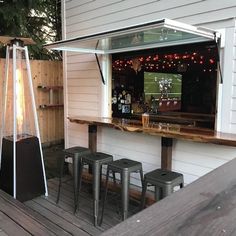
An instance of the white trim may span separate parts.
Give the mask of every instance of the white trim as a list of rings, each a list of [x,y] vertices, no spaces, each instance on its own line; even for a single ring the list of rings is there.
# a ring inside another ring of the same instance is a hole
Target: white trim
[[[109,54],[127,51],[139,50],[143,49],[173,45],[177,45],[182,44],[198,42],[212,40],[217,40],[218,37],[220,37],[220,33],[216,31],[201,27],[197,27],[190,25],[167,19],[161,19],[159,20],[153,21],[126,27],[108,31],[97,33],[99,34],[92,34],[80,37],[71,38],[66,40],[63,40],[45,45],[47,49],[59,50],[81,52],[93,53],[102,54]],[[159,42],[148,44],[124,48],[113,49],[103,50],[98,50],[94,47],[82,47],[78,44],[85,42],[93,40],[95,44],[99,41],[105,41],[109,40],[113,37],[127,36],[131,34],[153,29],[164,28],[170,29],[177,30],[181,32],[185,32],[197,36],[197,38],[192,39],[178,40],[169,42],[165,42],[161,43]],[[78,48],[76,45],[77,42]]]
[[[217,104],[216,102],[217,108],[217,112],[215,122],[216,120],[215,130],[217,131],[221,131],[222,127],[221,124],[222,114],[221,116],[222,112],[222,91],[223,87],[222,89],[223,85],[220,83],[218,83],[218,87],[217,100]]]
[[[12,72],[13,76],[13,197],[16,198],[16,147],[17,131],[17,127],[16,123],[17,115],[16,117],[17,112],[16,99],[16,68],[17,70],[16,63],[16,47],[17,46],[13,45],[13,68],[12,66],[13,74]]]
[[[222,69],[223,82],[222,89],[222,95],[221,104],[220,109],[221,107],[221,113],[218,113],[219,118],[217,117],[218,118],[220,123],[219,125],[220,129],[219,131],[223,132],[230,133],[231,111],[232,94],[233,82],[233,63],[234,51],[232,50],[234,46],[234,34],[235,28],[227,28],[225,31],[225,39],[227,43],[225,45],[223,52],[220,59],[223,62],[221,67]]]
[[[111,63],[110,56],[108,55],[103,55],[102,58],[102,70],[105,82],[105,85],[101,83],[102,88],[101,89],[101,97],[102,95],[101,104],[101,116],[104,117],[111,117],[111,100],[110,96],[111,92],[111,80],[110,78],[112,77],[111,72]]]
[[[63,83],[64,101],[64,136],[65,148],[67,148],[69,147],[68,128],[69,130],[68,123],[69,122],[67,118],[68,116],[68,91],[67,74],[67,52],[63,52]]]
[[[223,67],[222,63],[223,59],[223,49],[225,46],[225,29],[221,29],[217,30],[221,35],[220,41],[219,56],[220,57],[218,70],[222,70],[220,71],[218,71],[218,75],[216,89],[216,109],[215,126],[215,130],[217,131],[221,131],[222,127],[221,123],[222,121],[222,96],[223,86],[221,82],[222,79],[223,81],[223,78],[220,78],[220,75],[224,76],[223,75],[223,70],[222,72]]]
[[[64,108],[64,142],[65,148],[68,148],[69,144],[68,139],[68,129],[69,131],[68,122],[68,118],[67,120],[68,114],[68,97],[67,78],[67,52],[65,51],[63,51],[63,90]],[[61,3],[61,10],[62,32],[62,38],[65,39],[66,39],[66,5],[65,0],[62,0]]]

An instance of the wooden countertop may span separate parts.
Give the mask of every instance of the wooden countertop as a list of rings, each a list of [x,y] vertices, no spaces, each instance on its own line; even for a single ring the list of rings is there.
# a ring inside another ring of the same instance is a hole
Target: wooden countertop
[[[170,138],[180,139],[192,141],[224,145],[229,146],[236,146],[236,134],[231,134],[227,133],[217,132],[213,130],[205,128],[201,128],[195,127],[191,125],[186,125],[174,124],[159,122],[150,122],[148,127],[144,128],[140,120],[135,120],[120,118],[106,118],[100,117],[78,116],[74,116],[72,117],[68,117],[69,121],[74,123],[83,124],[94,125],[113,128],[128,132],[137,132],[152,135]]]
[[[227,235],[235,235],[236,229],[236,184],[236,177],[235,173],[236,163],[236,158],[204,176],[180,190],[167,197],[128,219],[102,234],[103,236],[107,236],[111,235],[116,236],[142,235],[149,236],[168,236],[172,235],[191,236]]]

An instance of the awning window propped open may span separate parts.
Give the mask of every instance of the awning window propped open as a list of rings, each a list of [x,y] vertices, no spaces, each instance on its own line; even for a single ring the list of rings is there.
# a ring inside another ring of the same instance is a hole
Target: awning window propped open
[[[109,54],[146,49],[185,44],[208,41],[217,41],[220,36],[220,34],[216,31],[200,27],[196,27],[168,19],[163,19],[155,21],[118,29],[106,32],[69,39],[56,42],[45,45],[47,49],[90,53],[103,54]]]

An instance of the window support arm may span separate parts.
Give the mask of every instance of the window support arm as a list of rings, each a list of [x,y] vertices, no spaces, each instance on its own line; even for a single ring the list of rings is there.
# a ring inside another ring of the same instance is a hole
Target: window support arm
[[[96,59],[100,74],[101,78],[103,84],[105,85],[105,81],[103,73],[101,67],[98,57],[98,56],[95,52],[95,55]]]

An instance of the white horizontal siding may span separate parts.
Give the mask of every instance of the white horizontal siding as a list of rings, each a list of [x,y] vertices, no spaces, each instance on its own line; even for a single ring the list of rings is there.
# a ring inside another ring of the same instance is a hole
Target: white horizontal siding
[[[76,7],[78,7],[89,4],[90,2],[94,2],[94,0],[84,0],[76,1],[66,0],[66,10],[68,10],[72,9]]]
[[[205,1],[201,0],[181,0],[163,1],[165,0],[158,1],[150,0],[146,1],[126,0],[124,1],[116,1],[116,3],[105,6],[101,3],[101,7],[96,7],[87,12],[80,14],[67,14],[67,37],[76,37],[74,36],[89,34],[108,30],[148,21],[163,18],[167,18],[176,19],[188,23],[194,24],[208,22],[215,20],[223,19],[235,16],[236,4],[234,0],[220,1],[209,0]],[[90,4],[100,4],[100,0]],[[72,10],[76,12],[76,9]]]
[[[231,117],[230,128],[231,132],[232,132],[236,133],[236,29],[235,27],[234,34],[234,39],[233,46],[233,50],[232,50],[234,55],[233,58],[233,81],[232,92],[231,109]]]
[[[161,146],[160,137],[150,136],[149,135],[126,132],[108,128],[100,128],[98,132],[98,151],[102,151],[113,155],[114,159],[127,158],[142,162],[144,171],[144,173],[160,167],[161,165]],[[217,145],[191,142],[179,140],[175,140],[173,146],[173,170],[184,174],[185,184],[188,184],[217,167],[236,157],[235,148]],[[71,145],[78,145],[78,143],[83,144],[87,146],[88,141],[87,130],[87,125],[70,124],[71,132],[70,130],[69,138]],[[140,185],[139,176],[135,174],[132,179],[132,183]]]
[[[109,1],[101,0],[72,0],[66,2],[66,38],[82,36],[83,35],[96,33],[163,18],[175,19],[183,22],[197,25],[210,26],[216,29],[223,28],[227,28],[227,40],[232,40],[231,30],[235,27],[233,20],[227,20],[236,16],[236,0],[217,1],[211,0],[152,0],[142,1],[132,0],[113,0]],[[78,115],[101,116],[101,111],[102,85],[96,60],[94,54],[85,54],[67,53],[66,64],[67,68],[67,89],[68,115]],[[160,138],[148,135],[128,133],[107,128],[98,128],[98,151],[103,151],[114,155],[114,159],[123,158],[129,158],[143,162],[144,173],[160,167],[161,153],[161,147]],[[175,140],[173,146],[173,169],[184,174],[185,182],[187,184],[192,182],[213,169],[232,159],[236,156],[235,148],[217,145],[213,145]],[[228,83],[229,88],[226,87],[224,96],[225,102],[222,115],[228,113],[224,130],[229,130],[236,133],[236,89],[232,85]],[[88,146],[88,139],[87,126],[75,124],[68,122],[68,135],[66,139],[69,146],[79,145]],[[234,55],[232,49],[226,49],[232,53],[227,57],[226,68],[222,68],[227,80],[231,80],[234,85],[236,85],[235,71],[235,65],[236,55],[234,46]],[[139,179],[138,175],[134,175],[132,179],[132,183],[139,184]]]

